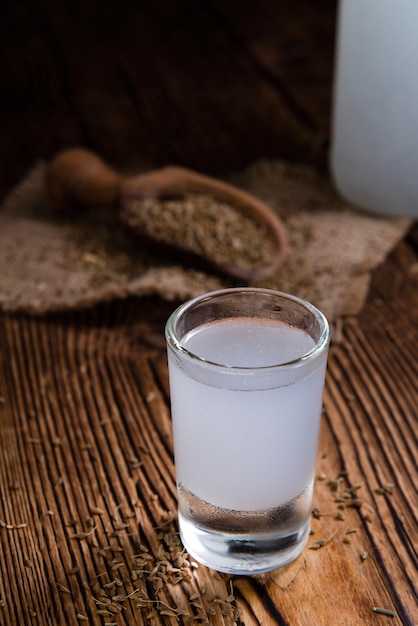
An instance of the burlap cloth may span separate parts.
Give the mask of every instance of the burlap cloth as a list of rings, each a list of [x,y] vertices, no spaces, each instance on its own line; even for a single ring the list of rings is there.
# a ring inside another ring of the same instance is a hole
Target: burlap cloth
[[[5,200],[0,210],[0,308],[7,311],[21,311],[34,314],[85,307],[107,300],[132,296],[158,295],[167,300],[183,300],[203,292],[229,285],[228,281],[172,262],[165,262],[141,248],[121,227],[116,216],[90,213],[72,218],[58,216],[46,200],[43,190],[44,163],[39,163]],[[364,214],[351,208],[336,194],[328,180],[309,168],[270,161],[257,163],[228,180],[258,196],[277,211],[287,227],[291,250],[284,265],[275,275],[252,284],[286,291],[307,299],[320,308],[331,321],[359,312],[366,298],[372,272],[405,233],[411,222],[405,219],[384,219]]]

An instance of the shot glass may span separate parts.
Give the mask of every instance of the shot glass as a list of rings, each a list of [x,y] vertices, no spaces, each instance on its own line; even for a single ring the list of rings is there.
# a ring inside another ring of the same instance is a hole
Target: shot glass
[[[245,288],[231,288],[207,293],[183,304],[171,315],[166,325],[166,333],[178,498],[179,529],[184,548],[198,561],[218,571],[246,575],[271,571],[292,561],[301,553],[309,537],[312,499],[325,374],[330,334],[326,317],[311,304],[296,297],[272,290]]]

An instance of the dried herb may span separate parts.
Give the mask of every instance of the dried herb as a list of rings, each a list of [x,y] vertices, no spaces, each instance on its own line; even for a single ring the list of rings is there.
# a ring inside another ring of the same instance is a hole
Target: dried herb
[[[274,253],[274,245],[266,226],[255,221],[227,203],[207,194],[189,194],[181,198],[162,199],[150,198],[142,200],[131,200],[126,208],[130,225],[142,231],[157,241],[179,246],[220,264],[234,265],[246,269],[267,265]]]
[[[373,607],[373,612],[389,616],[394,617],[396,616],[396,612],[392,610],[379,607]]]
[[[374,490],[376,494],[382,495],[387,494],[392,495],[394,491],[395,485],[392,483],[386,483],[381,486],[377,488]]]
[[[85,539],[93,533],[96,529],[96,527],[93,527],[90,531],[86,532],[80,532],[75,534],[71,536],[72,539],[83,540]]]

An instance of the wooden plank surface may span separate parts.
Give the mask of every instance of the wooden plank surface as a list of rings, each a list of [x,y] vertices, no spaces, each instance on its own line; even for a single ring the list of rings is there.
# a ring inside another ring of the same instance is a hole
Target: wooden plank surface
[[[276,624],[289,626],[409,625],[418,623],[417,598],[417,476],[418,230],[417,225],[374,275],[368,302],[358,318],[345,320],[331,347],[325,394],[311,537],[307,550],[293,564],[266,576],[240,578],[218,574],[194,562],[183,550],[177,535],[175,482],[167,373],[161,326],[174,305],[157,300],[116,302],[90,310],[40,318],[0,314],[0,626],[102,624]],[[322,2],[320,11],[309,2],[192,2],[60,3],[42,0],[34,5],[24,0],[3,9],[0,67],[3,85],[0,124],[0,193],[7,193],[39,158],[48,158],[60,148],[77,143],[95,149],[121,169],[134,170],[174,162],[215,174],[229,174],[260,158],[279,158],[326,166],[336,2]],[[389,609],[395,616],[373,613],[373,606]]]
[[[184,624],[201,616],[203,621],[232,623],[238,612],[243,623],[309,624],[321,615],[321,624],[372,623],[374,605],[396,611],[397,618],[379,617],[379,623],[414,624],[416,605],[417,494],[416,361],[410,351],[412,328],[395,329],[396,309],[385,306],[386,266],[377,275],[371,299],[361,317],[346,322],[343,341],[332,346],[326,387],[314,506],[313,533],[309,547],[295,563],[267,576],[249,579],[216,574],[183,555],[176,533],[176,502],[165,350],[144,344],[148,314],[141,319],[139,306],[133,302],[118,313],[110,306],[100,311],[48,319],[3,316],[1,320],[1,415],[2,538],[0,559],[2,612],[0,624],[78,623],[85,615],[92,624],[104,623],[99,613],[113,593],[117,591],[117,624],[145,623],[153,614],[158,623],[176,623],[164,612],[181,613]],[[404,243],[387,264],[396,275],[399,261],[408,252]],[[317,541],[325,538],[326,545],[314,550]],[[381,335],[389,333],[391,341],[384,343]],[[168,307],[157,301],[149,307]]]

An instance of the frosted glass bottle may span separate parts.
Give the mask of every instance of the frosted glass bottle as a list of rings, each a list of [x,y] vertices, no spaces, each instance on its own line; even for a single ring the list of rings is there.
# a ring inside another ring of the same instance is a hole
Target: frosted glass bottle
[[[340,0],[335,67],[334,100],[331,151],[331,167],[335,183],[341,194],[358,207],[380,214],[408,217],[418,217],[418,0]]]

